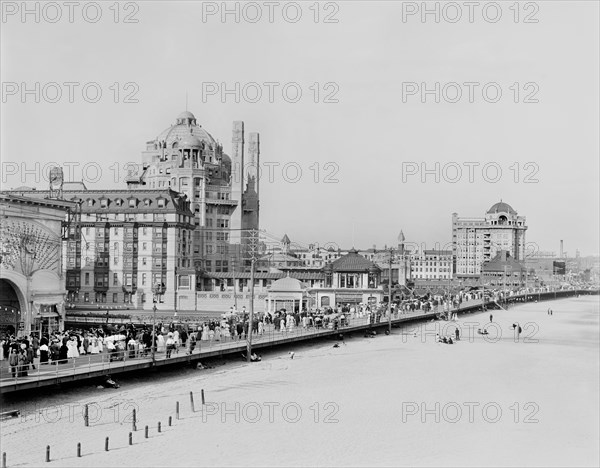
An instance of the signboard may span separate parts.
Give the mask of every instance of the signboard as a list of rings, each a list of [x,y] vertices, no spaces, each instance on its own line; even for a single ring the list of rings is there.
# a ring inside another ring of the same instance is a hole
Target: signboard
[[[553,261],[553,274],[558,275],[565,275],[566,273],[566,262],[564,261]]]

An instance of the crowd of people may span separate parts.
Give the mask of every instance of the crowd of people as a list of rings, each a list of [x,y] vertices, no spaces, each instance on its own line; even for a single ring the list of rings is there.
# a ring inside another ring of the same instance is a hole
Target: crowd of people
[[[221,316],[196,322],[157,324],[153,334],[153,325],[137,324],[106,326],[85,330],[75,329],[40,336],[5,336],[0,338],[0,364],[7,362],[12,377],[26,377],[37,363],[41,366],[51,363],[64,364],[83,355],[106,355],[110,361],[145,357],[155,353],[163,353],[169,358],[182,352],[190,354],[207,343],[240,341],[246,339],[251,325],[253,336],[261,337],[266,334],[291,334],[298,330],[303,331],[325,329],[334,330],[366,320],[370,323],[378,323],[387,318],[390,310],[394,318],[407,313],[439,311],[450,319],[457,315],[451,311],[465,302],[482,299],[484,293],[481,289],[444,295],[427,294],[393,302],[390,308],[384,303],[377,306],[365,304],[338,304],[336,308],[326,307],[320,309],[288,311],[284,308],[272,313],[264,312],[254,314],[252,324],[245,306],[240,312],[233,306],[229,312]],[[502,291],[485,291],[489,301],[502,299]]]

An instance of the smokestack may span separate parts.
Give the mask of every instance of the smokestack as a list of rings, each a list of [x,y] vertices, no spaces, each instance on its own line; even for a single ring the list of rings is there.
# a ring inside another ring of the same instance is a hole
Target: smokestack
[[[563,256],[563,240],[560,240],[560,257],[562,260]]]

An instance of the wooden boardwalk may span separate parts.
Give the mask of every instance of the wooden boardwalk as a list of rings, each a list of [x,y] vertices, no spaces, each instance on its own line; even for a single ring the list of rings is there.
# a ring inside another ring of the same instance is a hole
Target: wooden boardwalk
[[[197,341],[197,347],[192,354],[186,354],[182,347],[179,353],[174,353],[167,359],[165,353],[157,353],[153,362],[152,357],[127,358],[127,351],[124,360],[111,362],[107,354],[88,355],[73,359],[64,364],[53,363],[40,366],[30,371],[28,376],[13,378],[7,368],[2,369],[0,375],[0,393],[5,394],[18,391],[98,378],[108,375],[113,375],[153,368],[163,368],[167,366],[192,364],[207,358],[245,353],[246,349],[246,340],[229,340],[220,342]],[[351,319],[348,325],[338,329],[319,329],[298,327],[290,332],[270,330],[262,335],[252,334],[252,348],[255,350],[329,337],[355,332],[363,332],[369,329],[381,329],[388,326],[388,318],[384,316],[378,323],[370,323],[368,317]],[[437,311],[425,312],[419,310],[412,312],[397,312],[392,315],[392,325],[396,327],[405,323],[426,321],[435,318]],[[574,296],[581,294],[598,294],[598,291],[578,290],[563,291],[528,294],[527,301],[548,300]],[[481,300],[471,300],[452,310],[459,314],[468,313],[480,310],[482,305]],[[509,303],[523,301],[525,296],[519,295],[508,298]],[[494,302],[487,302],[486,307],[491,308],[498,307]]]

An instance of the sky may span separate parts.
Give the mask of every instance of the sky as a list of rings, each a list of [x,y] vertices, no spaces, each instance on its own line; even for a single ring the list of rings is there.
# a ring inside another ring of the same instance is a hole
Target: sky
[[[558,251],[561,238],[568,253],[599,254],[599,6],[594,1],[481,2],[470,12],[468,2],[276,2],[228,3],[225,17],[222,2],[78,2],[71,12],[65,2],[26,4],[32,13],[23,15],[22,2],[2,2],[0,77],[2,82],[1,135],[2,189],[27,185],[47,189],[46,170],[54,163],[65,165],[66,180],[84,180],[89,189],[122,188],[128,162],[139,163],[146,143],[172,124],[186,107],[230,155],[232,121],[244,120],[246,132],[261,133],[261,227],[276,237],[287,233],[292,241],[362,248],[395,244],[401,229],[408,241],[430,248],[451,242],[451,215],[481,217],[495,203],[503,199],[528,221],[527,241],[542,251]],[[423,16],[423,5],[432,12]]]

